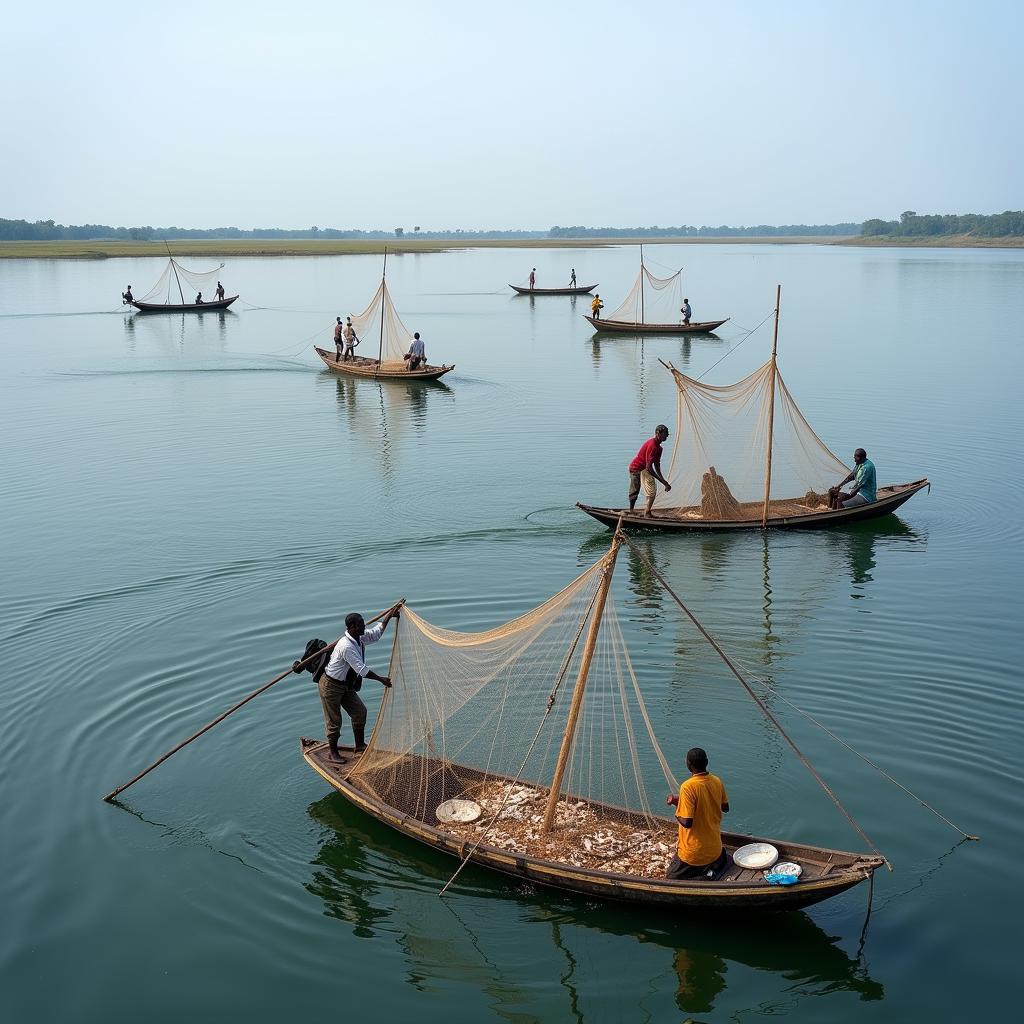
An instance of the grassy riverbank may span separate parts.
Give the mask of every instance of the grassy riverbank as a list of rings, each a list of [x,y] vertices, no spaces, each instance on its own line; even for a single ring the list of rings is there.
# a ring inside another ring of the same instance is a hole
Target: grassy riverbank
[[[381,254],[386,246],[389,253],[424,253],[477,248],[574,249],[642,244],[824,244],[836,242],[836,236],[822,237],[788,236],[784,237],[642,238],[520,239],[430,239],[418,238],[365,240],[345,239],[216,239],[176,240],[168,243],[174,256],[234,257],[247,256],[300,256],[366,254]],[[166,256],[167,249],[162,241],[131,241],[111,240],[67,241],[0,241],[0,258],[93,259],[125,257]]]
[[[1024,247],[1024,236],[981,237],[971,235],[925,236],[889,236],[857,236],[843,240],[839,244],[867,247],[906,247],[929,248],[1017,248]]]

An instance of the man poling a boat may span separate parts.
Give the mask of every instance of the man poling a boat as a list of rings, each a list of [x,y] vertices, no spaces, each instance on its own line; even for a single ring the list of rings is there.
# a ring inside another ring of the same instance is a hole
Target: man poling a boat
[[[708,771],[708,755],[702,748],[696,747],[689,750],[686,756],[686,764],[691,776],[681,784],[678,795],[670,794],[666,800],[667,805],[676,806],[676,818],[679,824],[677,848],[666,871],[666,877],[675,880],[696,878],[713,879],[730,863],[723,844],[720,830],[722,814],[729,811],[729,802],[722,780]]]
[[[591,305],[592,315],[595,320],[600,320],[600,312],[604,305],[599,293],[594,296]]]
[[[642,486],[645,497],[645,517],[650,517],[657,490],[657,481],[661,482],[668,493],[672,487],[661,473],[661,457],[663,453],[663,445],[669,434],[668,428],[663,423],[656,426],[655,435],[643,444],[629,466],[630,485],[629,490],[629,510],[633,511]]]
[[[342,763],[346,761],[338,749],[342,720],[342,708],[350,717],[353,731],[355,752],[360,753],[366,749],[365,730],[368,710],[358,694],[364,677],[378,681],[388,689],[391,685],[391,678],[376,673],[365,663],[365,646],[376,642],[380,639],[390,620],[399,616],[400,610],[396,607],[387,612],[377,625],[367,630],[363,615],[354,612],[347,615],[345,620],[346,632],[338,641],[325,670],[318,682],[331,761]]]
[[[828,494],[830,508],[835,510],[873,503],[877,500],[876,470],[874,465],[867,457],[866,451],[862,448],[857,448],[853,456],[855,467],[839,484],[829,489]],[[843,492],[841,488],[852,481],[855,485],[847,492]]]

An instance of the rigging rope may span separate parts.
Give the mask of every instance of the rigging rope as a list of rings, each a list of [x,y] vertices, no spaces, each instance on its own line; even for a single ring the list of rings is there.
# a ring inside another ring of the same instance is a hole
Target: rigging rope
[[[764,702],[755,692],[726,653],[674,591],[654,565],[628,537],[624,536],[626,543],[643,564],[648,568],[670,596],[710,644],[757,705],[767,719],[777,730],[807,769],[854,829],[867,844],[882,860],[889,871],[893,870],[890,862],[871,840],[807,758]]]

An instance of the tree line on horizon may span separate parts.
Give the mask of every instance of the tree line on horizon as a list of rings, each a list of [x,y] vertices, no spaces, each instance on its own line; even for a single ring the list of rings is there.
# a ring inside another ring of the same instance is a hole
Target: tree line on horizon
[[[860,224],[852,222],[822,225],[680,226],[662,228],[657,226],[624,228],[571,226],[555,226],[546,231],[510,230],[451,230],[423,231],[418,225],[408,232],[403,227],[392,230],[347,230],[314,226],[307,229],[287,229],[267,228],[243,229],[232,227],[205,229],[170,227],[117,227],[96,224],[62,225],[51,220],[30,222],[26,220],[0,218],[0,241],[103,240],[148,241],[191,239],[295,239],[306,238],[372,240],[414,238],[435,239],[556,239],[654,237],[784,237],[806,236],[923,237],[958,235],[997,237],[1024,236],[1024,211],[1012,211],[991,215],[970,214],[920,215],[913,211],[905,211],[897,221],[871,219]]]

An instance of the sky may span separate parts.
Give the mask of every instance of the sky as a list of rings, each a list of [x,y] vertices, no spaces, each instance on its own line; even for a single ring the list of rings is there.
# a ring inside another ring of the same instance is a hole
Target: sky
[[[1024,134],[1022,124],[1024,2],[891,0],[836,4],[798,0],[646,0],[642,3],[377,1],[201,3],[22,2],[7,6],[0,42],[0,217],[79,223],[196,227],[546,229],[555,224],[601,226],[826,223],[897,217],[901,212],[990,213],[1024,207]]]

